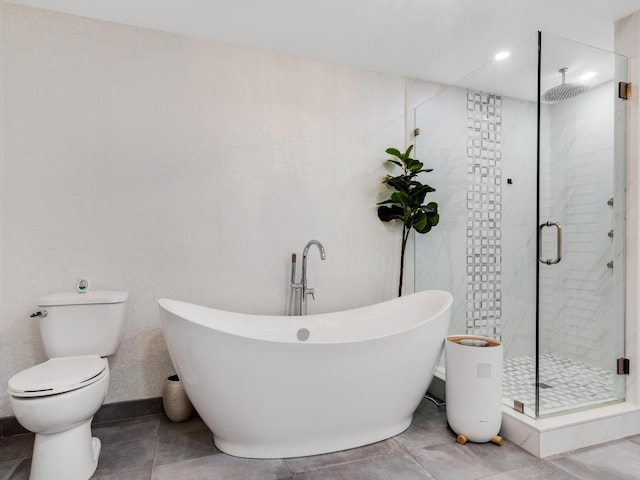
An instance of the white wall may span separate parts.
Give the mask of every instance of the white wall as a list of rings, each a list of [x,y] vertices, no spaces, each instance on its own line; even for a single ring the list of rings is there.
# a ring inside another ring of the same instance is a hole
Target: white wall
[[[11,375],[44,359],[36,323],[29,318],[38,296],[72,289],[79,277],[89,277],[95,289],[124,289],[131,293],[121,350],[111,359],[112,379],[107,402],[160,396],[162,379],[172,371],[159,324],[157,298],[170,297],[242,312],[280,314],[286,311],[290,255],[314,237],[323,242],[328,256],[323,263],[311,251],[309,281],[318,294],[309,307],[310,313],[337,310],[385,300],[395,295],[400,237],[397,229],[378,220],[374,206],[380,195],[385,148],[404,144],[405,78],[366,72],[275,54],[2,3],[3,96],[1,167],[0,384],[5,386]],[[3,387],[0,394],[0,416],[12,415]]]

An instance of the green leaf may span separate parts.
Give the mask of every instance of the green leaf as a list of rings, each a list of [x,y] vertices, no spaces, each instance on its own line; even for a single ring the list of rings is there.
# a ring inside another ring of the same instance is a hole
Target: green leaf
[[[405,162],[407,169],[413,173],[418,173],[419,170],[423,168],[423,163],[418,160],[411,158],[406,158]]]
[[[425,197],[429,190],[429,185],[418,185],[420,186],[415,186],[412,190],[410,197],[410,204],[415,208],[421,208]]]
[[[380,206],[377,211],[379,219],[384,222],[388,222],[395,219],[399,219],[402,220],[404,211],[403,209],[395,205],[391,207],[385,206]]]
[[[402,158],[402,155],[400,151],[394,148],[388,148],[384,151],[388,154],[395,156],[399,158]]]
[[[400,161],[392,159],[388,159],[387,161],[396,165],[402,168],[404,168],[404,166]]]
[[[411,152],[414,147],[414,146],[412,143],[407,149],[405,153],[406,158],[407,157],[409,156]]]
[[[422,211],[418,211],[414,216],[412,219],[412,225],[415,230],[421,233],[422,233],[422,231],[428,224],[427,214],[426,213]]]
[[[436,226],[439,222],[439,215],[431,210],[423,207],[418,211],[415,214],[412,219],[412,225],[415,230],[419,233],[423,234],[429,232],[432,227]]]
[[[399,205],[405,206],[408,204],[410,197],[406,192],[398,191],[400,192],[396,192],[392,193],[391,198],[396,204],[401,204]]]
[[[408,192],[410,188],[411,184],[407,177],[403,176],[396,177],[389,177],[383,181],[385,183],[399,191]]]
[[[429,232],[431,230],[432,226],[427,222],[422,228],[414,227],[414,228],[417,232],[421,234],[425,234]]]

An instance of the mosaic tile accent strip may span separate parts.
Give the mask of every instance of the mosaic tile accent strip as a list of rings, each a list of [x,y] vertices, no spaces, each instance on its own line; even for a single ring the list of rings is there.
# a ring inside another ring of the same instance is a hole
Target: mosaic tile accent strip
[[[614,385],[615,373],[607,371],[557,355],[549,354],[540,357],[540,415],[547,415],[573,409],[579,409],[616,400]],[[528,356],[505,359],[503,363],[503,403],[511,408],[515,399],[524,404],[525,413],[531,416],[535,415],[535,356]]]
[[[501,217],[502,213],[501,202],[502,98],[498,95],[474,91],[467,91],[467,195],[466,298],[466,333],[485,336],[501,340],[501,278],[502,272]]]

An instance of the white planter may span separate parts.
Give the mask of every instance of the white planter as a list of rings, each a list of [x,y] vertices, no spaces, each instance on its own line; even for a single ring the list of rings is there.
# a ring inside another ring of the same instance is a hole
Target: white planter
[[[166,414],[169,419],[174,422],[180,422],[190,419],[194,412],[194,408],[187,396],[183,388],[182,384],[177,375],[170,375],[165,381],[163,388],[163,393],[162,397],[163,405]]]

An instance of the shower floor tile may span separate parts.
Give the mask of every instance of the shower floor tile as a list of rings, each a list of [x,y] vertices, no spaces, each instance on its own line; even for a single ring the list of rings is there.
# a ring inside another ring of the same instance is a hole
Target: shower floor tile
[[[549,354],[540,357],[540,415],[545,415],[557,413],[569,410],[579,409],[616,400],[614,384],[615,374],[598,368],[557,355]],[[503,363],[503,396],[505,405],[513,407],[515,400],[524,404],[524,412],[528,415],[535,415],[535,356],[505,359]]]

